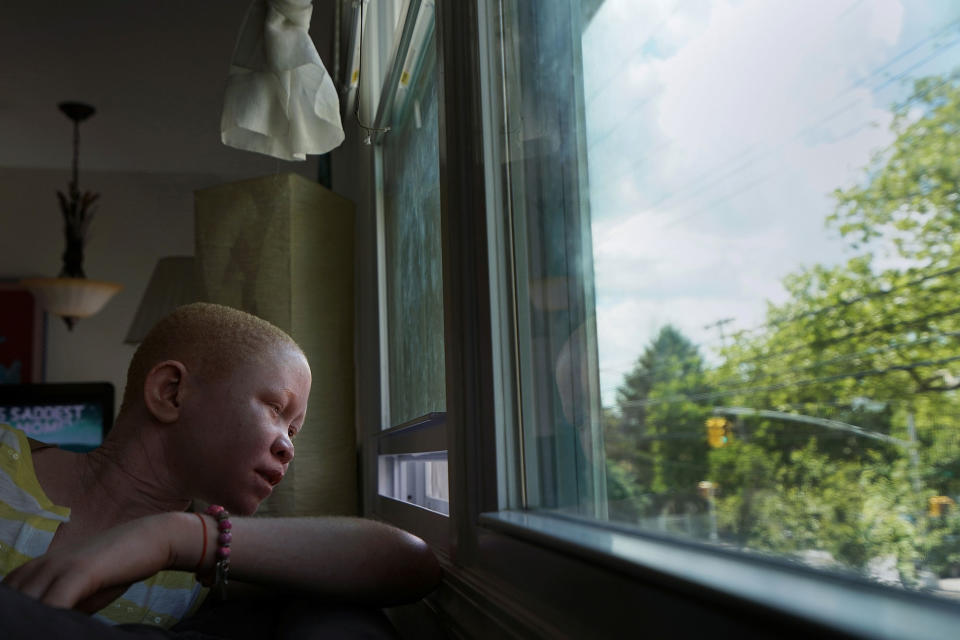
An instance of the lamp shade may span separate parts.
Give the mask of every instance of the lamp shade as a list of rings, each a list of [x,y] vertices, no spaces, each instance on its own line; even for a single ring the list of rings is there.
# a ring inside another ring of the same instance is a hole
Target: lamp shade
[[[29,278],[21,281],[21,284],[33,293],[42,307],[48,312],[66,318],[86,318],[96,313],[123,287],[119,284],[82,278]]]
[[[198,301],[195,273],[194,258],[190,256],[171,256],[159,259],[155,267],[124,342],[128,344],[136,344],[142,341],[151,328],[161,319],[180,306]]]

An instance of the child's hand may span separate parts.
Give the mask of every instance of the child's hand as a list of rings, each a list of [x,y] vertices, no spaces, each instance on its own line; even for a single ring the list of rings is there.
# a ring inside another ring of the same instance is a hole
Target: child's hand
[[[166,514],[138,519],[113,528],[81,542],[57,547],[10,572],[2,581],[9,586],[54,607],[73,608],[89,613],[100,610],[122,594],[132,583],[145,579],[170,566],[173,562],[170,541],[171,522]]]

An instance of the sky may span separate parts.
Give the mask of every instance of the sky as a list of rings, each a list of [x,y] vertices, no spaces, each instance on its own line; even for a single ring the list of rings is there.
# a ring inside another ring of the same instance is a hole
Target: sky
[[[960,67],[960,1],[946,0],[605,0],[582,35],[584,88],[602,399],[610,407],[623,377],[661,327],[670,322],[696,343],[709,362],[722,338],[712,323],[730,317],[725,333],[762,324],[767,303],[786,300],[781,278],[805,265],[839,263],[851,255],[837,234],[823,223],[834,207],[832,191],[861,181],[872,154],[892,143],[890,106],[909,95],[912,79]]]

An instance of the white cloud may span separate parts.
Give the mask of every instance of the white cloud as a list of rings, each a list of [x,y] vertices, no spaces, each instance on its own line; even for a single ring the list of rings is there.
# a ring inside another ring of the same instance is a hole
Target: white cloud
[[[660,228],[657,215],[637,215],[609,221],[596,220],[593,226],[593,237],[596,276],[603,290],[638,297],[658,298],[693,291],[701,291],[704,287],[724,291],[740,288],[737,281],[748,276],[745,268],[758,261],[751,254],[759,251],[771,256],[779,256],[792,243],[784,228],[772,228],[746,236],[736,237],[719,237],[691,225]]]
[[[757,271],[751,268],[760,246],[767,262],[773,266],[792,241],[786,229],[771,228],[761,234],[722,240],[692,227],[676,227],[652,234],[650,216],[637,215],[625,219],[594,223],[595,276],[599,284],[597,310],[601,380],[606,405],[612,402],[612,393],[650,340],[663,325],[673,324],[698,344],[716,344],[717,332],[704,326],[718,319],[732,317],[737,320],[726,331],[754,327],[763,320],[763,300],[783,300],[784,292],[778,280],[769,276],[771,270]]]
[[[776,154],[782,146],[805,134],[817,133],[820,127],[838,127],[836,112],[843,109],[839,122],[864,122],[876,115],[865,88],[858,96],[850,93],[864,68],[880,61],[889,49],[883,40],[860,37],[854,18],[838,19],[845,6],[834,0],[812,0],[789,3],[772,3],[765,0],[715,3],[708,28],[670,59],[651,61],[665,87],[656,107],[661,133],[672,142],[670,168],[704,169],[713,167],[745,148]],[[882,21],[888,32],[896,29],[896,11],[888,8]],[[892,3],[875,4],[872,16]]]
[[[903,7],[898,0],[873,0],[875,10],[868,14],[867,31],[871,36],[891,45],[895,44],[901,32],[903,17]]]
[[[840,243],[825,232],[823,222],[833,205],[828,193],[859,178],[873,151],[890,142],[888,98],[872,91],[885,76],[862,80],[890,59],[900,42],[905,16],[900,0],[771,2],[764,0],[720,0],[689,3],[606,0],[583,40],[595,271],[598,284],[598,331],[604,404],[610,404],[616,386],[658,328],[670,321],[697,342],[716,340],[716,331],[703,326],[722,317],[735,317],[739,329],[762,323],[766,300],[782,300],[781,278],[803,264],[837,262],[842,256]]]

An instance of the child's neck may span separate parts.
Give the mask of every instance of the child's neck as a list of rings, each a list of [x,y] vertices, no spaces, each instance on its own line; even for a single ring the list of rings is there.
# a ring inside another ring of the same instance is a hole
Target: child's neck
[[[139,438],[129,438],[115,432],[97,449],[83,454],[54,449],[38,451],[34,461],[38,478],[46,494],[54,503],[71,508],[71,529],[97,531],[140,517],[160,512],[185,510],[189,505],[189,499],[182,497],[176,487],[171,486],[164,470],[166,466],[163,460],[156,459],[157,449],[149,446]]]

